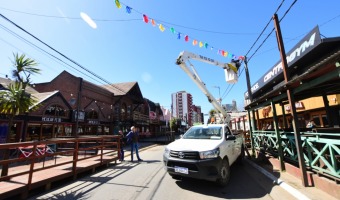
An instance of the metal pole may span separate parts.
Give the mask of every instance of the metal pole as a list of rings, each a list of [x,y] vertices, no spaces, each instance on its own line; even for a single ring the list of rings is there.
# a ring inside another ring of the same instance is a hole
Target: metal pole
[[[81,106],[82,90],[83,79],[81,78],[80,77],[79,88],[77,99],[77,110],[75,118],[76,123],[75,132],[75,136],[76,138],[78,137],[78,133],[79,117],[79,113]]]
[[[295,100],[293,91],[288,86],[287,91],[287,95],[291,109],[291,114],[293,118],[292,124],[293,122],[294,133],[297,151],[298,159],[302,177],[302,182],[305,187],[308,185],[308,181],[307,177],[306,168],[303,156],[301,137],[299,129],[298,119],[295,104]],[[283,42],[282,37],[281,31],[277,15],[275,13],[273,17],[275,26],[278,43],[283,69],[283,70],[285,81],[286,84],[290,78],[289,75],[288,70],[288,66]]]
[[[251,86],[249,74],[248,65],[247,57],[245,55],[244,63],[245,61],[245,66],[246,80],[247,84],[248,96],[251,103],[252,101],[252,97]]]

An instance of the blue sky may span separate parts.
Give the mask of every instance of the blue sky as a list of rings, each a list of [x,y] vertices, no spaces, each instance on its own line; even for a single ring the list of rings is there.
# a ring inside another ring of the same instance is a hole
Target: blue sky
[[[202,107],[203,113],[208,113],[212,106],[204,95],[184,72],[174,63],[179,54],[183,50],[206,56],[222,62],[230,62],[230,58],[219,55],[217,50],[223,50],[239,56],[246,55],[255,41],[274,14],[282,1],[252,1],[246,0],[222,1],[176,0],[167,1],[155,0],[128,0],[120,1],[122,8],[117,8],[114,0],[48,0],[0,0],[0,13],[46,43],[81,65],[109,82],[114,83],[137,81],[144,97],[169,109],[171,104],[171,93],[184,90],[192,94],[194,104]],[[0,76],[10,75],[12,64],[13,53],[23,53],[37,61],[42,71],[41,75],[33,77],[33,81],[38,83],[50,81],[62,71],[66,70],[75,75],[97,84],[104,84],[80,68],[51,50],[0,17]],[[319,25],[321,34],[325,37],[335,37],[340,36],[340,1],[336,0],[318,1],[298,0],[286,15],[281,22],[281,28],[287,52],[315,26]],[[241,73],[238,83],[231,85],[226,83],[223,70],[219,67],[199,62],[192,61],[198,73],[215,98],[219,97],[218,85],[223,104],[236,100],[239,107],[243,107],[244,93],[246,89],[245,73]],[[251,58],[249,62],[249,68],[251,83],[255,82],[280,59],[275,34],[272,34],[254,55],[255,51],[275,26],[271,20],[266,31],[248,54]],[[277,13],[279,18],[283,16],[294,0],[286,0]],[[81,13],[85,13],[95,22],[96,28],[92,27],[82,19]],[[209,44],[207,48],[192,45],[192,39]],[[31,43],[62,60],[68,64],[61,62],[35,47]],[[149,17],[149,23],[143,22],[143,14]],[[126,5],[132,8],[130,15],[126,11]],[[189,35],[189,42],[184,41],[184,35]],[[164,32],[160,31],[159,24],[164,25]],[[157,27],[152,26],[151,19],[155,20]],[[177,32],[181,32],[181,39],[177,39]],[[27,40],[19,39],[19,36]],[[19,34],[14,37],[13,33]]]

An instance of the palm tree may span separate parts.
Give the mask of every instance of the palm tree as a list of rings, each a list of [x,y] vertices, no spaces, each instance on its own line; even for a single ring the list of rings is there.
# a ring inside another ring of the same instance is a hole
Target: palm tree
[[[34,105],[36,101],[30,94],[26,93],[26,87],[31,84],[30,76],[36,74],[40,74],[40,69],[34,67],[38,64],[35,61],[29,58],[25,58],[25,55],[23,54],[19,56],[18,54],[14,54],[14,59],[13,63],[14,69],[12,72],[13,77],[15,80],[15,82],[8,85],[8,90],[0,91],[0,113],[8,115],[8,130],[6,139],[6,143],[10,143],[10,132],[13,122],[15,116],[27,112]],[[2,166],[1,176],[6,176],[8,173],[8,164]],[[9,150],[5,150],[4,153],[3,159],[9,159]]]
[[[34,60],[29,58],[25,58],[25,54],[20,55],[20,56],[17,54],[13,54],[14,58],[13,64],[14,68],[12,71],[12,76],[17,82],[21,82],[25,84],[24,87],[28,85],[26,84],[30,84],[30,75],[33,75],[40,74],[40,69],[35,67],[36,66],[39,64]]]
[[[8,89],[9,90],[4,90],[0,91],[0,113],[7,115],[9,119],[9,123],[8,126],[9,128],[12,126],[14,117],[19,114],[27,112],[36,102],[36,101],[30,94],[26,93],[21,82],[16,82],[9,84]],[[8,144],[10,138],[10,134],[8,132],[7,136],[6,141]],[[10,133],[10,129],[7,130],[9,130]]]

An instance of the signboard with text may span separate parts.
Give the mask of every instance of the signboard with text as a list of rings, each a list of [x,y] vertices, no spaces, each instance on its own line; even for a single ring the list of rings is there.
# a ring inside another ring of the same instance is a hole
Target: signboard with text
[[[313,30],[308,33],[305,37],[286,54],[287,61],[288,67],[290,67],[294,65],[298,60],[304,56],[321,43],[321,39],[319,29],[317,25]],[[283,74],[283,68],[281,60],[280,60],[261,77],[256,83],[252,85],[251,90],[252,94],[256,93],[267,84],[274,80],[277,77],[282,74]],[[244,95],[245,99],[249,99],[248,91],[247,93],[246,91]]]

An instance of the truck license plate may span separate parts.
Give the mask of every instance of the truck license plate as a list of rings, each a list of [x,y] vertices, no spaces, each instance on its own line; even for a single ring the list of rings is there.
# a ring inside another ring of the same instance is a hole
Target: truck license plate
[[[188,168],[181,167],[175,166],[175,172],[181,173],[184,174],[188,174]]]

